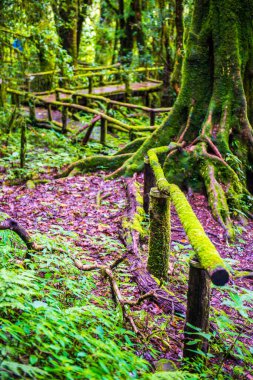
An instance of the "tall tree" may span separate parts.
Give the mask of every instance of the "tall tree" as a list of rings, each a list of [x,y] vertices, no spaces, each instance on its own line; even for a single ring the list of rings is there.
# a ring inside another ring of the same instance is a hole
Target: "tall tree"
[[[182,67],[183,49],[183,0],[176,0],[175,3],[175,17],[176,39],[176,53],[174,63],[174,67],[171,79],[171,83],[177,94],[179,93],[181,82],[181,71]]]
[[[142,57],[144,53],[145,41],[144,34],[142,26],[142,0],[131,0],[128,8],[126,0],[118,0],[117,7],[109,0],[105,0],[108,5],[114,12],[119,20],[118,24],[119,26],[118,30],[120,47],[119,48],[119,59],[122,63],[130,65],[132,61],[133,53],[135,42],[138,49],[139,56],[139,60],[142,61]]]
[[[124,173],[129,175],[143,166],[143,157],[150,148],[166,145],[173,141],[180,143],[180,147],[174,151],[173,160],[170,154],[165,161],[164,168],[168,180],[183,185],[199,190],[204,184],[208,195],[209,203],[215,216],[228,232],[231,232],[230,214],[239,215],[241,211],[252,214],[252,197],[249,190],[253,191],[252,187],[253,177],[253,134],[251,124],[253,120],[252,86],[253,60],[253,0],[195,0],[191,24],[188,36],[182,74],[182,86],[178,97],[165,123],[148,138],[131,158],[127,160],[117,173]]]
[[[92,0],[52,0],[52,6],[54,13],[56,27],[57,31],[62,43],[63,47],[72,58],[73,60],[73,64],[76,65],[78,56],[81,38],[83,22],[85,18],[86,14],[87,6],[92,4]]]

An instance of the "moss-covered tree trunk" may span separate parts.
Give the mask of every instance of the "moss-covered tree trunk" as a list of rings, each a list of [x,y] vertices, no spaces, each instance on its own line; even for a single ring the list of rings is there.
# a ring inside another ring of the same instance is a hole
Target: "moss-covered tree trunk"
[[[168,118],[161,127],[152,134],[137,151],[117,172],[129,175],[143,167],[143,158],[149,149],[159,146],[168,145],[173,141],[180,143],[184,142],[183,146],[169,155],[165,161],[164,168],[169,181],[198,190],[205,188],[214,215],[229,233],[231,211],[235,216],[243,212],[251,213],[252,199],[247,188],[252,190],[253,166],[253,137],[251,125],[253,112],[252,87],[253,53],[253,0],[195,0],[191,24],[188,36],[185,57],[183,62],[181,91]]]
[[[179,93],[181,82],[181,70],[182,68],[183,50],[183,0],[176,0],[175,5],[175,16],[176,38],[176,53],[173,72],[171,78],[171,83],[173,87],[177,94]]]

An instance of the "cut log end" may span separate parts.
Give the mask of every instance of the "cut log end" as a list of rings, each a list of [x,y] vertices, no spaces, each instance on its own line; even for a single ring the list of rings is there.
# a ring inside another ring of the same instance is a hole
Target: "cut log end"
[[[217,267],[217,268],[210,272],[208,272],[210,277],[213,284],[217,286],[222,286],[226,285],[229,281],[229,273],[226,269],[221,267]]]

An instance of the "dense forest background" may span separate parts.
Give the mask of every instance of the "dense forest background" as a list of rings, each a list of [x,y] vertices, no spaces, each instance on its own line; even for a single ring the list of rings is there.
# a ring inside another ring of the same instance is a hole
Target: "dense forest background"
[[[253,293],[252,282],[253,192],[253,87],[253,0],[60,0],[1,0],[0,5],[0,248],[0,379],[193,379],[253,379],[252,319]]]

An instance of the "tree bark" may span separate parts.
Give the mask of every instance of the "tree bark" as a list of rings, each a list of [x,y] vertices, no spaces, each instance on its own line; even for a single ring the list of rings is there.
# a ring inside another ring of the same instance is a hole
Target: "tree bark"
[[[176,0],[175,5],[175,16],[176,38],[176,56],[175,56],[173,72],[171,78],[171,83],[173,87],[177,94],[178,94],[180,89],[181,83],[181,73],[183,56],[183,1],[181,0]]]

